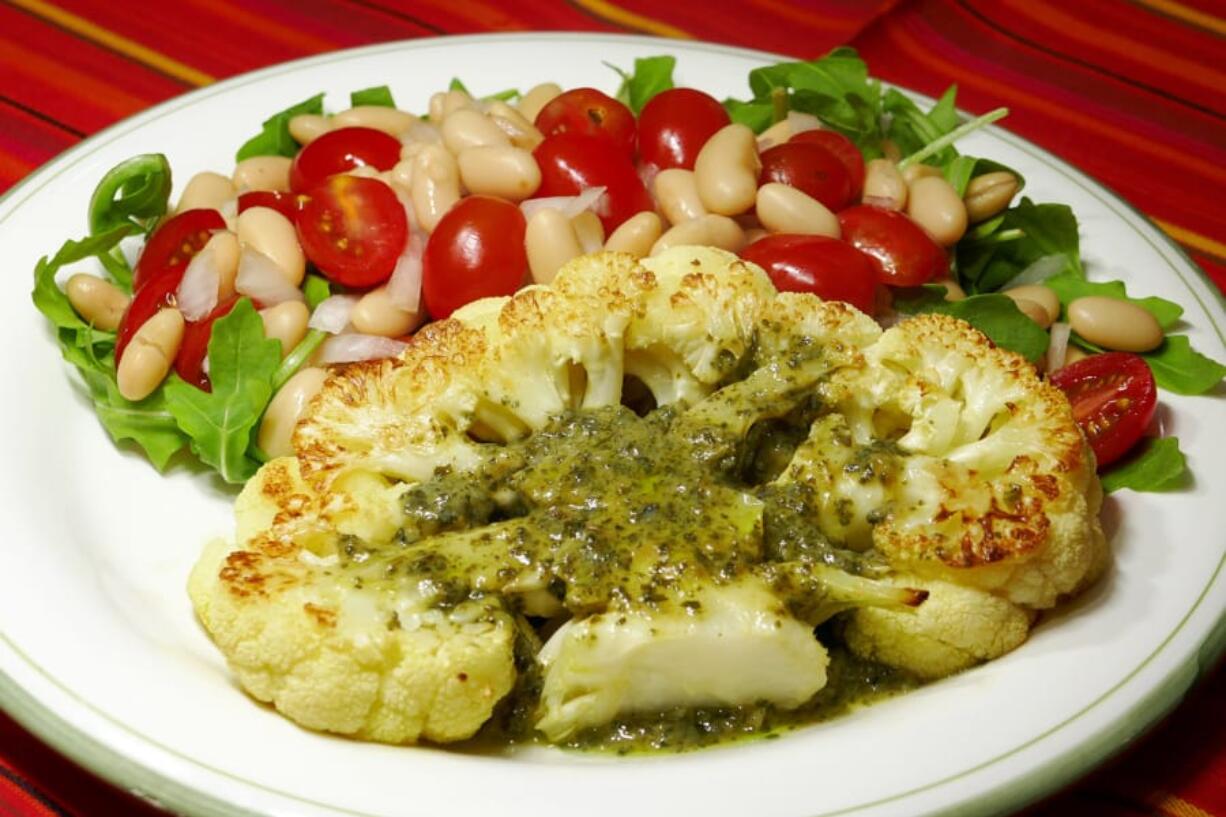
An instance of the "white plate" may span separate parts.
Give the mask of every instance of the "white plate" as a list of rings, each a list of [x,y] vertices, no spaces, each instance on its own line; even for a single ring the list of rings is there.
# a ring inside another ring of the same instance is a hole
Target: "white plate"
[[[204,476],[182,470],[161,478],[137,454],[112,447],[56,352],[45,322],[24,296],[36,259],[84,232],[86,201],[95,183],[112,164],[135,153],[166,152],[180,184],[198,169],[230,169],[233,151],[270,112],[324,89],[334,110],[347,104],[347,91],[387,82],[402,106],[418,110],[456,74],[478,93],[545,81],[615,88],[615,77],[601,60],[628,67],[636,56],[671,52],[679,57],[678,80],[717,94],[745,94],[747,69],[773,60],[769,55],[702,44],[624,37],[529,34],[425,40],[336,53],[243,76],[170,101],[93,137],[34,174],[0,203],[0,245],[14,296],[0,304],[5,400],[0,485],[7,540],[0,576],[0,702],[17,719],[66,754],[121,785],[191,814],[366,815],[449,814],[616,815],[658,813],[776,817],[1003,812],[1068,782],[1129,741],[1174,705],[1223,642],[1226,453],[1220,400],[1162,395],[1164,425],[1179,436],[1197,480],[1191,489],[1170,495],[1116,494],[1105,509],[1117,556],[1116,569],[1068,610],[1039,626],[1027,644],[999,661],[837,721],[774,740],[665,758],[612,760],[541,750],[511,759],[363,744],[306,732],[241,694],[193,618],[184,590],[185,577],[204,540],[229,532],[229,495]],[[1159,294],[1183,303],[1193,343],[1216,359],[1225,358],[1221,299],[1194,266],[1142,216],[1081,174],[1022,139],[992,128],[959,146],[1016,167],[1027,177],[1030,197],[1071,204],[1081,220],[1084,256],[1092,278],[1124,278],[1139,293]]]

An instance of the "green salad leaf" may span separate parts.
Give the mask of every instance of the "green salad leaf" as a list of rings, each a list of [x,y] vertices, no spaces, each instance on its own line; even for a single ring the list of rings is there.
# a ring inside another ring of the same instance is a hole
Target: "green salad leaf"
[[[1186,480],[1187,470],[1185,457],[1179,447],[1178,439],[1174,437],[1148,438],[1136,452],[1113,466],[1100,476],[1103,488],[1107,493],[1126,488],[1136,491],[1159,492],[1181,487]]]
[[[1163,330],[1167,330],[1178,322],[1184,311],[1180,305],[1162,298],[1154,296],[1142,298],[1135,298],[1128,296],[1125,284],[1121,281],[1090,281],[1067,271],[1044,281],[1044,285],[1055,291],[1065,309],[1073,301],[1086,296],[1103,296],[1132,303],[1146,310],[1156,319]]]
[[[1020,203],[1008,209],[1001,215],[978,226],[956,246],[956,263],[959,281],[967,292],[980,293],[996,291],[1042,259],[1057,258],[1054,274],[1066,273],[1079,279],[1085,278],[1080,256],[1077,220],[1067,205],[1051,203],[1037,204],[1024,196]]]
[[[308,273],[305,278],[303,288],[308,309],[313,312],[317,306],[331,295],[331,284],[327,279],[317,273]]]
[[[480,97],[482,101],[498,100],[505,101],[518,97],[520,94],[519,90],[513,88]],[[453,77],[449,83],[448,90],[457,90],[469,95],[471,98],[478,99],[458,77]]]
[[[1178,394],[1189,395],[1204,394],[1216,388],[1226,374],[1226,367],[1193,349],[1187,335],[1167,335],[1159,349],[1141,355],[1149,366],[1159,387]]]
[[[770,103],[760,103],[752,101],[747,102],[729,98],[723,101],[723,105],[733,123],[744,124],[756,133],[760,133],[770,126],[774,120],[774,106]]]
[[[649,100],[657,94],[674,87],[673,73],[676,63],[675,57],[664,55],[635,59],[633,73],[607,63],[605,64],[622,77],[622,83],[615,96],[626,105],[637,116]]]
[[[350,97],[351,107],[368,106],[395,107],[394,99],[388,85],[380,85],[351,92]]]
[[[91,235],[107,233],[122,225],[132,225],[144,232],[150,232],[160,218],[166,214],[172,185],[171,170],[166,158],[162,153],[138,155],[119,163],[105,174],[92,194],[88,210],[88,222]]]
[[[940,313],[963,319],[982,332],[999,347],[1014,351],[1035,362],[1046,353],[1050,339],[1048,333],[1021,312],[1014,301],[1003,295],[992,293],[971,296],[960,301],[950,302],[944,300],[945,289],[937,284],[910,290],[898,290],[895,295],[894,306],[896,310],[905,314]]]
[[[163,387],[167,407],[180,428],[189,435],[192,451],[205,463],[213,467],[225,481],[236,484],[244,482],[259,468],[259,462],[249,454],[253,434],[273,393],[272,380],[281,364],[280,342],[265,337],[262,319],[249,299],[244,298],[225,316],[214,323],[208,348],[209,376],[213,386],[210,394],[174,376]]]
[[[289,133],[289,121],[295,116],[302,114],[322,115],[324,94],[320,93],[276,113],[263,122],[261,132],[244,143],[236,153],[236,161],[241,161],[248,158],[267,155],[293,157],[298,151],[298,144]]]

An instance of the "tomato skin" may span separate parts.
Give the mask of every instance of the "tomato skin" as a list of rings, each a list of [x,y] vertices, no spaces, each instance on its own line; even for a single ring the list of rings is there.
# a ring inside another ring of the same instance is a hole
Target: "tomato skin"
[[[1099,470],[1121,458],[1140,438],[1154,415],[1157,399],[1156,385],[1151,371],[1143,358],[1136,354],[1124,352],[1110,352],[1089,356],[1062,368],[1050,375],[1050,382],[1062,390],[1068,398],[1075,418],[1093,449]]]
[[[606,186],[606,193],[595,209],[608,235],[628,218],[645,210],[654,210],[654,203],[629,157],[608,140],[583,134],[565,133],[546,138],[533,152],[541,171],[542,182],[535,196],[541,197],[577,195],[585,187]]]
[[[790,138],[789,143],[812,143],[825,148],[839,159],[847,170],[851,179],[852,186],[849,204],[859,200],[862,194],[866,170],[863,155],[851,140],[836,131],[820,129],[815,129],[798,133]]]
[[[214,322],[229,313],[241,298],[236,294],[218,305],[204,318],[186,324],[182,341],[174,362],[174,370],[184,381],[205,391],[211,391],[211,382],[203,367]]]
[[[730,123],[730,117],[722,105],[712,97],[698,90],[687,88],[675,88],[658,93],[643,108],[639,115],[638,130],[638,147],[640,160],[659,169],[680,168],[692,170],[698,154],[705,143],[714,133]]]
[[[762,165],[759,177],[759,184],[778,182],[797,188],[836,212],[851,204],[853,200],[852,179],[842,160],[822,146],[808,142],[789,142],[766,149],[760,156]]]
[[[817,235],[773,234],[755,241],[740,252],[741,258],[763,267],[779,291],[811,293],[825,300],[844,301],[869,314],[873,311],[877,282],[876,272],[869,258],[844,241]]]
[[[153,279],[168,272],[185,269],[193,256],[202,249],[214,232],[226,229],[226,223],[219,211],[212,209],[200,208],[183,211],[159,225],[147,241],[136,263],[133,276],[133,292],[137,291]]]
[[[295,222],[296,231],[306,257],[330,280],[351,287],[368,287],[381,283],[390,277],[407,242],[408,224],[404,207],[389,186],[378,180],[341,174],[329,177],[306,194]]]
[[[479,298],[514,294],[525,281],[528,268],[524,242],[526,222],[520,208],[505,200],[488,196],[470,195],[459,202],[446,213],[429,237],[423,254],[422,293],[427,312],[435,319],[447,318],[457,309]]]
[[[634,115],[623,103],[593,88],[582,87],[565,91],[545,105],[537,115],[534,124],[546,138],[556,134],[568,133],[589,135],[609,139],[630,157],[634,154],[637,128]]]
[[[120,322],[117,332],[115,351],[115,360],[117,365],[133,335],[145,322],[164,307],[176,305],[176,294],[186,270],[185,266],[177,269],[171,269],[146,282],[134,295]]]
[[[882,283],[893,286],[918,286],[933,280],[948,271],[949,259],[945,251],[930,238],[924,230],[903,213],[871,205],[859,205],[842,210],[838,215],[844,240],[869,256],[877,270],[879,279]]]
[[[249,191],[240,194],[237,200],[237,212],[241,215],[245,210],[255,207],[265,207],[278,211],[293,223],[305,202],[305,195],[279,191]]]
[[[381,171],[390,169],[400,160],[401,142],[388,134],[371,128],[354,126],[341,128],[324,133],[304,147],[293,160],[290,170],[290,188],[295,193],[302,193],[319,184],[329,177],[362,166],[372,166]]]

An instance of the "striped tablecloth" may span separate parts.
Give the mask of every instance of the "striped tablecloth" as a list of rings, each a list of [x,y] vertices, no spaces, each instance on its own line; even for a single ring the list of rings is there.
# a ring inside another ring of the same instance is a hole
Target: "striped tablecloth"
[[[294,58],[368,43],[451,34],[515,30],[617,31],[709,40],[811,58],[842,42],[857,46],[875,75],[932,95],[958,82],[960,106],[973,113],[1009,105],[1009,127],[1091,174],[1155,220],[1222,288],[1226,287],[1226,4],[1221,0],[758,0],[722,3],[699,0],[574,0],[551,3],[520,0],[248,0],[237,4],[211,0],[11,0],[0,4],[0,192],[89,134],[160,101],[221,78]],[[1218,670],[1161,727],[1102,771],[1028,812],[1032,815],[1226,817],[1226,672]],[[0,714],[0,817],[47,814],[140,815],[161,814],[74,767]]]

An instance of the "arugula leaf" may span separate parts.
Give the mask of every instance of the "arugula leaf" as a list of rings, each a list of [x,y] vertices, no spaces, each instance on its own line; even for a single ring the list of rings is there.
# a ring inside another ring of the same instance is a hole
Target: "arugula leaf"
[[[268,155],[292,157],[298,152],[298,144],[289,133],[289,121],[295,116],[302,114],[322,114],[324,94],[320,93],[275,114],[263,122],[261,132],[247,141],[236,153],[236,161],[258,156]]]
[[[913,290],[897,290],[894,299],[894,309],[905,314],[937,313],[950,315],[966,321],[983,333],[998,346],[1019,353],[1032,362],[1037,360],[1046,353],[1050,340],[1048,333],[1021,312],[1014,301],[1003,295],[993,293],[972,296],[960,301],[948,302],[944,300],[945,288],[940,286],[926,286]]]
[[[328,336],[326,332],[316,329],[310,329],[304,337],[284,359],[272,378],[272,387],[275,394],[290,378],[306,365],[312,355]]]
[[[615,96],[619,100],[626,104],[637,117],[648,101],[657,94],[674,87],[673,73],[676,63],[675,57],[664,55],[643,58],[636,58],[633,73],[628,73],[622,69],[607,63],[605,63],[623,78],[621,85]]]
[[[1092,282],[1067,271],[1044,281],[1045,285],[1055,291],[1064,307],[1078,298],[1089,296],[1103,296],[1132,303],[1148,311],[1165,331],[1177,323],[1184,311],[1180,305],[1159,297],[1133,298],[1127,295],[1125,284],[1121,281]]]
[[[890,117],[885,135],[894,142],[904,156],[915,154],[931,143],[954,130],[959,124],[954,103],[957,87],[952,85],[945,93],[931,111],[924,113],[910,98],[893,88],[887,90],[882,99],[882,110]],[[957,156],[956,151],[949,147],[933,155],[935,165],[943,165]]]
[[[249,455],[252,435],[273,393],[272,378],[282,362],[277,340],[265,338],[262,320],[249,299],[244,298],[224,317],[215,322],[208,348],[209,372],[213,392],[205,392],[173,376],[163,388],[167,407],[181,429],[189,435],[193,452],[205,463],[215,468],[224,481],[239,484],[255,473],[260,463]]]
[[[1080,258],[1077,221],[1068,205],[1051,203],[1037,204],[1024,196],[1021,202],[974,231],[957,244],[956,265],[961,285],[969,292],[982,293],[998,290],[1036,261],[1047,256],[1061,256],[1064,260],[1062,271],[1081,279],[1085,277]]]
[[[123,224],[132,225],[147,233],[167,211],[172,182],[170,166],[164,154],[141,154],[121,162],[106,173],[93,191],[88,210],[88,220],[91,236],[108,232]]]
[[[1203,394],[1215,388],[1226,374],[1226,367],[1192,349],[1189,339],[1184,335],[1167,335],[1162,345],[1156,350],[1142,355],[1150,367],[1158,386],[1178,394],[1189,395]]]
[[[490,94],[480,97],[480,101],[487,101],[496,100],[507,101],[520,95],[519,89],[511,88],[496,93]],[[449,83],[448,90],[459,90],[473,98],[477,99],[458,77],[453,77]]]
[[[37,264],[35,270],[35,281],[32,298],[35,305],[57,328],[76,330],[87,329],[87,325],[73,309],[65,293],[60,289],[55,280],[56,272],[65,265],[92,257],[104,255],[117,246],[121,240],[138,229],[133,223],[119,225],[104,233],[88,237],[79,241],[67,240],[52,258],[43,257]]]
[[[449,81],[448,90],[455,91],[461,91],[472,97],[471,93],[462,81],[458,77],[454,77]]]
[[[992,172],[1005,171],[1011,173],[1017,178],[1019,191],[1025,187],[1025,178],[1015,170],[992,160],[962,155],[958,155],[942,166],[944,177],[955,189],[959,195],[964,195],[971,180],[975,178]]]
[[[774,107],[771,103],[745,102],[731,98],[727,98],[722,103],[732,122],[746,125],[756,133],[761,133],[774,122]]]
[[[388,85],[381,85],[351,92],[350,97],[351,107],[368,106],[395,107],[394,99]]]
[[[903,169],[912,164],[922,162],[931,157],[938,157],[938,164],[944,164],[957,154],[952,145],[966,135],[1008,115],[1008,109],[1001,107],[961,124],[931,140],[918,150],[902,159],[898,164],[899,168]]]
[[[1149,438],[1136,453],[1114,465],[1101,476],[1102,487],[1107,493],[1126,488],[1136,491],[1157,492],[1178,488],[1185,482],[1187,471],[1185,457],[1179,447],[1178,439],[1174,437]]]
[[[317,306],[331,295],[331,285],[327,279],[315,273],[309,273],[306,277],[303,286],[304,293],[308,309],[313,312]]]

